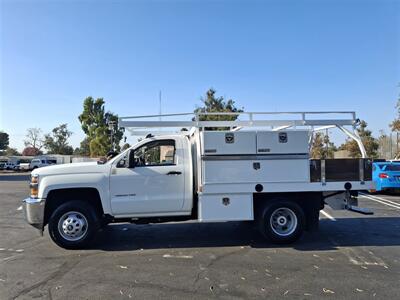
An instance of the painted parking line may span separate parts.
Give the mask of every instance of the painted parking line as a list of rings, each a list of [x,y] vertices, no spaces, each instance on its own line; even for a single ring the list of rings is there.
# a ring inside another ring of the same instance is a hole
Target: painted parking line
[[[321,210],[320,213],[332,221],[336,221],[336,219],[328,213],[323,210]]]
[[[187,259],[191,259],[194,257],[190,255],[175,255],[165,254],[161,257],[166,258],[176,258]]]
[[[387,206],[394,207],[392,208],[400,209],[400,206],[398,206],[388,203],[384,201],[379,200],[366,195],[362,195],[360,196],[376,202],[383,204]]]
[[[378,200],[384,201],[395,205],[400,206],[400,203],[393,201],[390,200],[386,198],[375,196],[377,195],[369,195],[362,193],[361,194],[369,196]]]
[[[369,195],[363,194],[365,193],[360,193],[361,197],[363,197],[373,201],[378,202],[387,206],[394,207],[392,208],[400,209],[400,204],[398,204],[384,198]]]
[[[400,203],[395,202],[385,198],[376,196],[374,195],[370,195],[360,192],[361,195],[368,198],[369,196],[369,198],[373,198],[373,199],[385,202],[389,204],[396,205],[394,206],[400,207]]]

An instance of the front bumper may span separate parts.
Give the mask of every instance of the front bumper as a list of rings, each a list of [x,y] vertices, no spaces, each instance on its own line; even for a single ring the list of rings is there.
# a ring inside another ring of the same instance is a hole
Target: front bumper
[[[23,208],[25,216],[26,221],[31,225],[36,228],[40,231],[41,235],[43,234],[44,220],[45,199],[43,199],[27,198],[23,200]]]

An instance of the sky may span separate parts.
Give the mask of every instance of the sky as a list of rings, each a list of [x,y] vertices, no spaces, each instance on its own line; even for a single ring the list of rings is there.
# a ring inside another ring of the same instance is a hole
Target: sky
[[[84,137],[78,118],[83,108],[83,100],[88,96],[105,98],[106,109],[122,116],[157,114],[159,110],[158,94],[162,91],[162,113],[190,112],[201,103],[201,98],[210,87],[217,89],[217,94],[233,100],[247,111],[290,111],[355,110],[359,118],[366,120],[375,135],[382,129],[389,133],[388,125],[396,116],[395,104],[400,92],[400,1],[338,0],[312,1],[308,0],[250,1],[66,1],[43,1],[0,0],[0,129],[10,134],[10,146],[22,150],[27,127],[40,127],[45,134],[64,122],[73,133],[70,142],[76,148]],[[128,143],[137,140],[128,135]]]

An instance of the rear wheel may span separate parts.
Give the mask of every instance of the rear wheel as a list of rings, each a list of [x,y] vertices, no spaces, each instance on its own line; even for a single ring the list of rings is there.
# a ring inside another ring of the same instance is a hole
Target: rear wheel
[[[50,236],[54,242],[62,248],[71,249],[75,249],[84,248],[88,246],[94,237],[100,226],[99,219],[94,208],[89,204],[83,201],[70,201],[63,204],[56,209],[50,217],[48,227]]]
[[[258,221],[259,225],[259,229],[263,236],[275,243],[290,243],[298,240],[304,231],[305,223],[305,215],[302,208],[296,202],[285,200],[276,200],[269,203],[263,208]]]

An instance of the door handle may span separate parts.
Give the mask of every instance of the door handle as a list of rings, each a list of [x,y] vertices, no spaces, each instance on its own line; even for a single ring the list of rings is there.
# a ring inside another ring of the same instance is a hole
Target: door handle
[[[179,171],[171,171],[166,174],[167,175],[180,175],[183,173]]]

